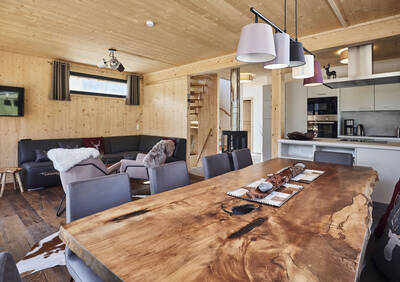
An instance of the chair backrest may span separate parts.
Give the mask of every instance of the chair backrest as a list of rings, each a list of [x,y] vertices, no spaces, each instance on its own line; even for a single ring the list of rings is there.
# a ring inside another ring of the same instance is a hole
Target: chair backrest
[[[204,174],[205,179],[208,179],[231,171],[231,167],[228,155],[227,153],[220,153],[222,154],[218,154],[207,156],[202,158],[202,162]]]
[[[190,181],[187,167],[186,162],[182,161],[175,162],[169,163],[153,168],[149,168],[150,190],[151,194],[155,194],[163,192],[188,185],[190,184]]]
[[[130,184],[128,176],[126,173],[121,173],[104,176],[68,183],[66,191],[66,209],[67,223],[78,219],[131,201],[131,195]]]
[[[237,150],[232,152],[232,156],[233,160],[234,170],[236,170],[244,168],[253,164],[253,163],[250,150],[248,148],[244,148],[244,149]]]
[[[60,172],[60,176],[63,188],[66,193],[66,188],[68,184],[75,181],[89,179],[93,178],[107,175],[107,170],[104,164],[100,159],[96,158],[89,158],[83,161],[82,161],[67,171],[63,172]]]
[[[352,166],[353,164],[353,155],[350,153],[333,152],[323,151],[315,151],[314,156],[314,161],[317,162],[328,163],[344,165]]]
[[[12,256],[7,252],[1,252],[0,255],[0,282],[17,282],[21,281],[21,277],[20,276],[14,260]]]

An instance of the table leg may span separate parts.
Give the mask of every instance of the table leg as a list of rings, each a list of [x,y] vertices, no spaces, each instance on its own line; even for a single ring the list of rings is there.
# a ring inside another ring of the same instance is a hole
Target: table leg
[[[6,173],[3,173],[2,176],[1,181],[1,185],[0,198],[2,197],[4,190],[5,187],[5,183]]]
[[[18,171],[16,174],[16,176],[20,189],[21,193],[25,192],[24,191],[23,185],[21,179],[20,180],[20,175]]]
[[[16,180],[15,173],[11,174],[13,175],[13,184],[14,186],[13,185],[15,191],[16,189]]]

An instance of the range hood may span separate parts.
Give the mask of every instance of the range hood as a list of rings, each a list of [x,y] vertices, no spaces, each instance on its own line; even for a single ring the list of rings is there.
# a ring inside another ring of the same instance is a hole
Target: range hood
[[[373,62],[372,58],[373,52],[373,47],[371,43],[366,45],[358,46],[348,48],[348,77],[344,78],[330,79],[324,81],[324,85],[332,89],[353,87],[371,85],[385,84],[398,83],[400,82],[400,71],[396,72],[392,72],[384,73],[373,74]]]

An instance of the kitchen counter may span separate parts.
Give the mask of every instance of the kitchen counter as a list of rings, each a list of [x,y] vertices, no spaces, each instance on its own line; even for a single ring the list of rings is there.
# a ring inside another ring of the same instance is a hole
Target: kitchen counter
[[[352,139],[369,140],[385,141],[392,142],[400,142],[400,138],[394,137],[395,136],[391,137],[375,136],[354,136],[340,135],[339,134],[338,139]]]
[[[400,150],[400,142],[396,142],[386,141],[386,143],[382,143],[383,141],[373,142],[345,141],[339,139],[329,138],[318,138],[308,141],[297,140],[285,139],[280,139],[279,142],[285,144],[313,145],[326,146],[331,146],[333,145],[337,147],[350,148],[374,148],[390,150]],[[373,139],[368,137],[367,139]]]
[[[354,140],[348,140],[346,141],[338,139],[319,138],[309,141],[305,141],[284,139],[280,139],[278,150],[279,157],[284,158],[313,161],[315,151],[327,151],[334,152],[351,153],[354,158],[354,166],[368,166],[372,167],[378,172],[379,178],[379,182],[376,186],[372,195],[372,200],[383,203],[389,203],[391,199],[394,187],[400,176],[399,166],[400,168],[400,142],[395,142],[378,140],[367,142],[362,142]],[[366,139],[372,139],[367,137]]]

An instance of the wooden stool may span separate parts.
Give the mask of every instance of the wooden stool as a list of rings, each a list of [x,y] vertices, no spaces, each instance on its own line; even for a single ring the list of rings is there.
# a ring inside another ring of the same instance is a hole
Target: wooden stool
[[[18,181],[19,187],[22,194],[24,192],[22,183],[20,177],[19,172],[23,169],[15,167],[11,167],[9,168],[0,168],[1,188],[0,194],[0,198],[2,197],[5,187],[6,176],[7,174],[8,173],[13,175],[13,178],[14,190],[16,190],[16,181]]]

